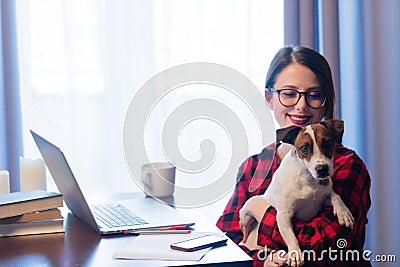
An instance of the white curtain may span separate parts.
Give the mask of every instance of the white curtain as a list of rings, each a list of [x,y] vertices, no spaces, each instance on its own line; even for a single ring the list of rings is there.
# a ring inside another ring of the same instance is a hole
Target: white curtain
[[[192,62],[212,62],[222,64],[237,70],[248,77],[263,91],[264,80],[268,65],[274,54],[283,44],[283,1],[256,1],[208,0],[170,1],[128,0],[43,0],[39,1],[17,0],[19,53],[20,57],[22,113],[25,157],[40,157],[28,130],[32,129],[62,148],[83,190],[91,193],[133,191],[138,189],[129,174],[123,156],[122,133],[125,113],[136,91],[152,76],[172,66]],[[192,133],[201,136],[216,132],[202,127]],[[195,137],[182,141],[182,150],[188,150]],[[156,160],[161,152],[149,143],[149,147]],[[187,152],[188,157],[195,157],[198,150],[197,143],[191,152]],[[259,153],[261,145],[253,147],[249,153]],[[222,142],[213,136],[216,144]]]

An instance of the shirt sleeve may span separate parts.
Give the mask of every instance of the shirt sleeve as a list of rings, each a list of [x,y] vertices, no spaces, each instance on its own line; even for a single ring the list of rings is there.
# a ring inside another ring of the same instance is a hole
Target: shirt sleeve
[[[274,156],[275,146],[266,147],[261,154],[250,157],[240,166],[237,177],[237,183],[233,193],[226,207],[217,222],[217,226],[231,239],[238,245],[243,239],[243,235],[240,229],[239,220],[239,213],[240,209],[251,196],[262,194],[270,183],[271,173],[266,180],[263,173],[267,172]],[[264,251],[254,250],[250,251],[246,246],[240,246],[244,252],[246,252],[249,256],[253,258],[253,266],[263,266],[267,255]],[[261,169],[264,169],[260,172],[262,177],[257,177],[256,171]],[[252,181],[256,183],[253,189],[251,185]],[[252,192],[249,192],[249,187]]]
[[[334,163],[334,173],[332,176],[334,191],[341,196],[342,199],[351,212],[355,220],[355,225],[352,229],[340,225],[336,217],[334,216],[332,207],[323,208],[316,217],[309,222],[303,222],[294,218],[293,221],[293,228],[302,249],[313,250],[318,256],[324,250],[338,248],[337,243],[340,238],[343,238],[347,244],[346,248],[362,250],[365,239],[365,226],[367,223],[367,213],[371,203],[369,192],[370,190],[370,176],[362,160],[353,151],[343,148],[341,145],[336,151]],[[285,242],[279,232],[276,221],[276,210],[270,207],[265,214],[259,229],[259,234],[258,243],[263,246],[267,246],[274,249],[287,249]]]
[[[243,238],[243,235],[240,229],[239,218],[239,212],[241,207],[242,207],[249,197],[247,191],[246,183],[245,180],[247,176],[251,176],[255,162],[252,157],[244,162],[239,169],[237,177],[237,183],[235,187],[234,191],[223,213],[220,217],[217,222],[217,226],[228,235],[228,237],[238,244]]]

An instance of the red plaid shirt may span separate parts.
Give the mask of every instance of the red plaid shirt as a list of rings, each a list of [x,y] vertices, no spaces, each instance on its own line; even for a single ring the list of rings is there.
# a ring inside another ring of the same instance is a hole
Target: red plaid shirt
[[[296,219],[292,220],[295,234],[303,251],[310,250],[316,252],[315,261],[310,262],[306,265],[329,266],[371,266],[369,262],[361,261],[363,257],[362,251],[365,239],[365,229],[367,222],[367,212],[371,205],[370,194],[370,176],[364,164],[355,152],[346,148],[341,145],[337,145],[334,157],[334,171],[332,177],[334,191],[341,196],[342,200],[350,210],[355,220],[355,226],[351,229],[340,225],[333,213],[332,207],[323,208],[315,218],[308,222],[303,222]],[[260,154],[252,156],[245,161],[240,168],[237,177],[238,181],[232,196],[217,224],[219,228],[227,234],[232,240],[238,243],[243,239],[239,224],[239,210],[250,197],[264,193],[271,182],[273,174],[279,166],[280,161],[275,152],[276,144],[272,144],[264,149]],[[287,251],[287,247],[277,227],[275,208],[270,207],[265,214],[258,230],[258,245],[277,251],[282,249]],[[262,255],[259,251],[250,251],[246,248],[242,247],[254,260],[254,266],[263,266]],[[352,261],[352,253],[345,254],[347,250],[358,250],[360,261]],[[342,237],[347,243],[347,247],[342,249],[336,245]],[[265,174],[271,165],[270,170],[266,176]],[[254,184],[261,186],[254,189]],[[351,260],[346,262],[346,258]]]

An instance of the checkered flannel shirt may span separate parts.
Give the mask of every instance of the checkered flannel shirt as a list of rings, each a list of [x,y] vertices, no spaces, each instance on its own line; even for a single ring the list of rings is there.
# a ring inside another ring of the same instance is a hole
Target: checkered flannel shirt
[[[355,220],[355,224],[352,230],[340,225],[333,213],[332,207],[324,207],[315,218],[308,222],[303,222],[294,218],[293,223],[294,231],[302,250],[313,250],[316,254],[315,261],[305,264],[312,266],[371,266],[369,262],[347,261],[340,261],[339,247],[337,243],[340,238],[344,238],[347,245],[343,250],[349,249],[359,251],[361,259],[365,237],[365,229],[367,222],[367,213],[371,205],[370,194],[370,176],[364,164],[355,152],[346,148],[341,145],[337,145],[335,152],[333,165],[334,169],[332,177],[334,191],[341,196],[342,200],[350,210]],[[239,243],[243,236],[239,224],[239,210],[250,197],[264,193],[271,182],[273,174],[279,166],[280,161],[275,152],[277,145],[273,144],[264,149],[261,153],[248,158],[240,167],[237,178],[237,184],[231,198],[216,225],[229,236],[234,242]],[[287,251],[287,247],[279,231],[276,221],[276,208],[270,207],[266,212],[258,229],[258,245],[277,251],[282,249]],[[254,266],[263,266],[263,251],[249,251],[246,247],[242,247],[253,259]],[[335,254],[338,260],[332,261],[325,252],[329,249],[339,251]],[[268,175],[264,174],[269,170]]]

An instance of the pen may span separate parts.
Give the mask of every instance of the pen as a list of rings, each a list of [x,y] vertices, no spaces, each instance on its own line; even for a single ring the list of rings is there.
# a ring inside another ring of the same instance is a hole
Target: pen
[[[191,233],[191,230],[168,230],[161,229],[157,230],[148,230],[130,231],[125,231],[124,234],[131,234],[144,235],[161,234],[187,234]]]

